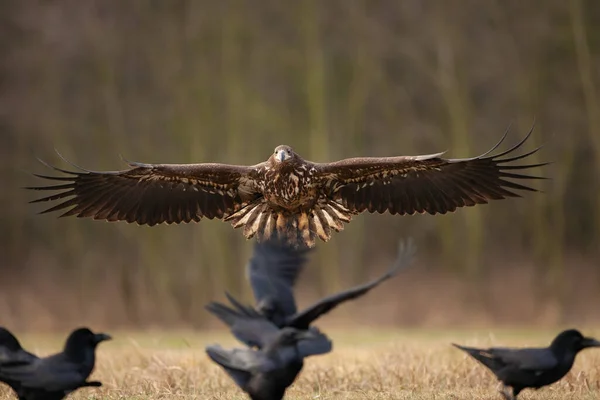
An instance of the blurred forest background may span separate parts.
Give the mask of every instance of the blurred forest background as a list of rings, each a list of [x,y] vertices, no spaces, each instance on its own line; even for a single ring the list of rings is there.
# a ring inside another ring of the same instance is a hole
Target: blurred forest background
[[[380,274],[393,261],[399,238],[412,236],[420,249],[415,266],[361,300],[341,308],[323,321],[346,324],[359,314],[365,325],[432,326],[599,323],[600,315],[600,2],[591,0],[519,0],[457,1],[387,0],[213,1],[87,0],[40,1],[1,0],[0,5],[0,324],[47,330],[85,322],[124,327],[208,327],[216,324],[202,308],[208,300],[222,298],[224,289],[251,299],[243,271],[253,245],[227,223],[205,220],[193,225],[147,227],[35,214],[44,207],[26,203],[39,195],[20,188],[43,183],[28,173],[50,173],[35,157],[65,168],[54,147],[69,160],[92,170],[126,169],[119,156],[148,163],[219,162],[251,165],[265,160],[277,144],[288,144],[310,161],[328,161],[357,156],[391,156],[448,151],[448,157],[470,157],[486,152],[512,123],[504,149],[521,139],[535,122],[535,132],[523,151],[546,144],[531,162],[553,161],[552,165],[534,171],[552,180],[532,183],[544,191],[440,216],[359,215],[327,244],[320,242],[300,284],[301,304]]]

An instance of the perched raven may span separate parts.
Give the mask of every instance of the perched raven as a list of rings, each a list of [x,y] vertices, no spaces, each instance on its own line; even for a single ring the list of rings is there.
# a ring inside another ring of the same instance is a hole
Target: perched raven
[[[248,337],[242,337],[235,324],[240,323],[243,319],[230,317],[239,314],[253,317],[258,313],[266,318],[280,328],[291,327],[303,330],[309,329],[311,323],[319,317],[346,301],[358,298],[388,279],[394,276],[402,269],[409,265],[415,252],[415,247],[411,240],[400,243],[398,257],[390,269],[382,276],[369,282],[324,298],[298,313],[293,293],[293,287],[306,261],[307,250],[301,250],[276,242],[268,242],[256,243],[254,247],[254,253],[248,265],[248,274],[257,304],[255,309],[242,304],[229,294],[225,294],[236,310],[230,308],[222,303],[211,302],[205,308],[230,326],[235,337],[249,346],[257,346],[256,341],[248,341]]]
[[[247,393],[252,400],[277,400],[282,399],[287,388],[292,384],[303,367],[303,359],[308,356],[326,353],[331,350],[331,341],[316,329],[312,329],[303,331],[288,327],[279,329],[262,317],[258,317],[256,325],[248,325],[249,334],[256,337],[263,345],[260,350],[238,348],[229,350],[224,349],[218,345],[207,346],[206,351],[209,357],[223,368],[239,387]]]
[[[498,348],[480,349],[461,346],[454,344],[452,345],[466,352],[493,372],[503,385],[500,391],[506,400],[515,400],[520,392],[527,387],[536,389],[556,382],[569,372],[573,365],[576,356],[579,351],[589,347],[600,347],[600,341],[593,338],[585,337],[577,330],[572,329],[561,332],[552,342],[548,348],[526,348],[522,349],[506,348]],[[512,395],[508,388],[512,386]]]
[[[27,365],[37,361],[38,357],[24,350],[16,337],[7,329],[3,327],[0,327],[0,375],[1,377],[3,367],[14,365]],[[0,381],[4,382],[9,386],[19,395],[20,387],[19,382],[6,379],[2,379],[0,376]]]
[[[27,362],[7,362],[0,365],[0,381],[14,383],[18,386],[16,390],[20,400],[59,400],[79,388],[88,386],[97,387],[102,386],[101,382],[92,381],[86,382],[94,367],[96,346],[101,342],[112,339],[109,335],[102,333],[95,334],[87,328],[80,328],[73,331],[67,339],[63,352],[44,358],[36,358]]]

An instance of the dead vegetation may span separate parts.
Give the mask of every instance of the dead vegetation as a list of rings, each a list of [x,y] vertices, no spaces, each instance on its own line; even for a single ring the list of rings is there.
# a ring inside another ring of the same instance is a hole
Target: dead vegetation
[[[486,370],[449,345],[453,341],[474,345],[545,345],[558,329],[532,332],[503,330],[492,335],[489,331],[356,331],[350,332],[336,328],[329,333],[334,340],[334,351],[329,355],[310,358],[305,363],[305,368],[295,383],[287,392],[286,399],[374,399],[500,399],[497,390],[497,383]],[[209,362],[203,351],[205,344],[216,342],[229,346],[237,345],[226,331],[209,333],[184,332],[180,333],[115,333],[115,341],[99,348],[97,367],[92,377],[105,383],[102,389],[84,389],[71,396],[72,399],[174,399],[239,400],[247,398],[218,367]],[[573,368],[566,378],[556,384],[538,391],[523,391],[522,399],[597,399],[600,395],[600,351],[588,350],[579,355]],[[46,354],[60,347],[60,338],[56,336],[25,336],[22,343],[32,350]],[[0,400],[13,398],[5,391],[0,391]],[[599,332],[584,330],[591,335]]]

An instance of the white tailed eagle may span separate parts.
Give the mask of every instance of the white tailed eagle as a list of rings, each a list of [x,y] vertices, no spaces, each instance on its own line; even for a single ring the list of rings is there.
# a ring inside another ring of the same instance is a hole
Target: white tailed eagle
[[[520,156],[511,156],[531,135],[533,127],[523,140],[508,150],[495,155],[490,154],[505,140],[508,130],[492,149],[478,157],[463,159],[446,159],[441,157],[444,153],[425,155],[372,158],[351,158],[329,163],[315,163],[303,159],[288,146],[277,146],[267,161],[251,166],[242,166],[212,163],[192,164],[150,164],[127,162],[132,168],[121,171],[91,171],[75,166],[82,171],[69,171],[46,165],[69,176],[35,176],[63,183],[50,186],[27,188],[35,190],[53,190],[59,193],[36,200],[31,203],[61,200],[59,204],[41,212],[46,213],[73,207],[60,216],[90,217],[98,220],[135,222],[141,225],[171,224],[217,218],[231,223],[234,228],[242,227],[245,238],[256,236],[259,241],[276,236],[289,242],[313,247],[317,236],[327,242],[333,230],[340,232],[353,216],[364,211],[404,215],[417,213],[444,214],[460,207],[470,206],[508,197],[520,197],[517,191],[537,191],[533,188],[506,179],[545,179],[537,176],[524,175],[520,171],[548,164],[512,165],[508,163],[526,158],[538,151],[541,147]]]

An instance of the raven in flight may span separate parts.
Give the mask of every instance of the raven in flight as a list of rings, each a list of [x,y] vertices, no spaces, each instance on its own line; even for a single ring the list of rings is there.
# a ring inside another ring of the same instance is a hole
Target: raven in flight
[[[109,335],[102,333],[93,333],[87,328],[80,328],[73,331],[68,337],[63,351],[45,358],[31,357],[26,356],[19,360],[10,361],[0,364],[0,381],[8,383],[17,393],[20,400],[60,400],[70,393],[82,387],[100,387],[102,382],[92,381],[86,381],[93,370],[95,363],[95,349],[100,342],[112,339]]]
[[[575,358],[579,351],[591,347],[600,347],[600,341],[593,338],[585,337],[577,330],[571,329],[560,333],[547,348],[525,348],[521,349],[509,348],[494,348],[482,349],[453,345],[467,353],[493,372],[503,385],[500,391],[506,400],[515,400],[520,392],[527,387],[536,389],[553,383],[559,380],[567,374],[573,366]],[[510,393],[509,387],[512,387],[512,393]]]
[[[369,282],[324,298],[311,306],[301,311],[297,311],[296,303],[294,298],[293,287],[307,260],[307,249],[299,249],[282,242],[272,240],[265,242],[258,242],[254,244],[254,252],[247,267],[247,271],[257,305],[255,309],[242,304],[227,292],[226,294],[235,309],[218,302],[211,302],[206,306],[207,310],[214,314],[230,327],[235,337],[247,345],[260,347],[257,343],[240,334],[240,328],[236,325],[241,323],[240,315],[245,315],[250,319],[259,314],[270,321],[279,328],[290,327],[306,331],[314,320],[346,301],[358,298],[407,267],[411,262],[416,250],[412,240],[401,241],[399,247],[399,253],[393,265],[384,275]]]
[[[64,210],[62,216],[90,217],[97,220],[134,222],[141,225],[199,222],[203,217],[226,220],[235,228],[242,227],[245,238],[257,237],[259,241],[275,236],[299,246],[314,247],[317,237],[328,242],[333,231],[341,231],[353,216],[365,211],[403,215],[418,213],[441,214],[509,197],[520,197],[519,192],[536,190],[513,180],[544,179],[521,173],[546,164],[513,165],[514,161],[525,159],[542,147],[518,156],[513,154],[531,136],[532,128],[522,141],[504,152],[492,154],[506,138],[508,130],[492,149],[477,157],[458,159],[441,158],[444,153],[410,156],[350,158],[328,163],[317,163],[305,160],[286,145],[277,146],[267,161],[251,166],[211,163],[189,164],[151,164],[128,162],[131,168],[119,171],[93,171],[74,166],[81,171],[70,171],[45,165],[67,175],[63,176],[35,175],[58,183],[54,185],[31,187],[27,189],[59,192],[31,202],[59,201],[43,213]]]

